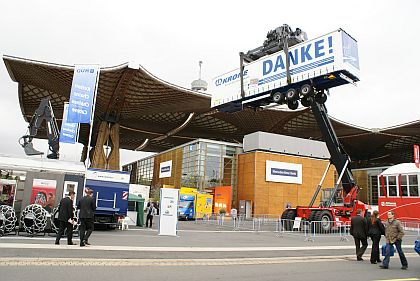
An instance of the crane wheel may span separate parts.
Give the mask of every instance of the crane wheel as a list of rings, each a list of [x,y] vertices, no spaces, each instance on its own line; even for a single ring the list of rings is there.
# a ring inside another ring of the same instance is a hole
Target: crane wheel
[[[279,92],[275,92],[272,96],[272,101],[276,103],[281,103],[283,99],[283,95]]]
[[[313,221],[317,212],[318,212],[318,210],[314,210],[310,212],[308,219],[308,221]]]
[[[329,233],[331,230],[333,225],[331,212],[327,210],[324,210],[320,211],[316,211],[315,215],[313,216],[312,227],[313,231],[317,233]]]
[[[283,230],[288,231],[294,230],[293,229],[293,227],[294,221],[297,215],[297,213],[296,209],[286,209],[283,213],[281,217],[282,221],[282,226]]]
[[[312,86],[308,84],[305,84],[301,86],[300,90],[300,94],[304,97],[306,97],[311,95],[315,92],[314,91]]]
[[[288,101],[287,106],[288,104],[288,108],[292,110],[296,110],[299,106],[299,102],[296,100],[292,100],[294,101]]]
[[[286,93],[286,99],[289,101],[294,101],[298,99],[299,97],[298,92],[294,89],[293,88],[289,89]]]
[[[314,101],[313,97],[309,96],[305,96],[307,97],[303,97],[301,100],[301,102],[302,106],[307,107],[311,106],[312,102]]]
[[[317,93],[315,97],[315,99],[318,103],[323,104],[327,101],[327,96],[323,91],[318,93]]]

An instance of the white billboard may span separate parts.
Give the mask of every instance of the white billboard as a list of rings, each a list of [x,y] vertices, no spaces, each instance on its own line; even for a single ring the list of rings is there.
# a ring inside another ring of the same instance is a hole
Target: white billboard
[[[283,162],[279,162],[267,160],[266,163],[266,181],[287,183],[302,184],[302,165],[300,164],[289,163]]]
[[[179,190],[170,188],[160,188],[160,205],[159,224],[158,235],[164,235],[177,236],[178,211],[178,206]]]
[[[171,177],[172,169],[172,160],[171,160],[164,162],[160,163],[159,176],[159,178],[164,178]]]

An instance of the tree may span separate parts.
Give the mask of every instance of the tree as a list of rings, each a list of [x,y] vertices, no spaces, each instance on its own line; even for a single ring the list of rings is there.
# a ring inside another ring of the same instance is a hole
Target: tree
[[[152,200],[156,202],[159,202],[160,200],[160,189],[162,186],[161,184],[157,184],[152,186],[151,185],[150,196],[149,195],[151,201]]]

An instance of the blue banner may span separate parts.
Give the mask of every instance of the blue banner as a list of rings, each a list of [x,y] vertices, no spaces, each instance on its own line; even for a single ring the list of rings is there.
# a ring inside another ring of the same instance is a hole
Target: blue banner
[[[72,144],[76,143],[76,140],[78,132],[78,124],[76,123],[69,123],[68,120],[68,112],[69,104],[65,102],[64,106],[62,124],[61,128],[59,141],[63,143],[68,143]]]
[[[71,90],[70,97],[69,108],[68,112],[67,121],[71,123],[90,123],[91,119],[92,110],[93,102],[95,94],[96,80],[99,73],[99,65],[76,65],[75,67]]]

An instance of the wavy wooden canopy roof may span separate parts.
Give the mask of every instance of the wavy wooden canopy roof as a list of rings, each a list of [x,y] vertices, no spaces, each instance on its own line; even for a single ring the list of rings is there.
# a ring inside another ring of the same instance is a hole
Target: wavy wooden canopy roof
[[[307,109],[292,111],[286,109],[244,110],[233,114],[218,112],[210,108],[210,94],[194,91],[171,84],[156,77],[139,65],[131,65],[126,63],[117,66],[101,68],[97,96],[92,140],[91,145],[95,144],[100,121],[105,121],[120,123],[120,148],[132,150],[141,148],[145,151],[160,152],[198,138],[202,138],[241,143],[244,135],[257,131],[262,131],[304,138],[323,139],[311,111]],[[373,130],[359,127],[331,118],[336,133],[347,152],[353,160],[352,167],[367,167],[384,166],[413,161],[413,144],[420,144],[420,120],[394,127]],[[63,103],[68,101],[73,77],[74,66],[55,64],[8,56],[2,57],[12,80],[18,83],[18,94],[23,117],[29,122],[43,97],[50,97],[55,115],[60,126],[63,113]],[[87,145],[89,126],[83,123],[78,141]],[[39,130],[39,138],[47,138],[45,130]]]

